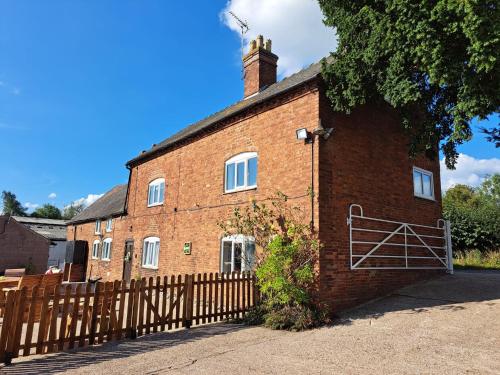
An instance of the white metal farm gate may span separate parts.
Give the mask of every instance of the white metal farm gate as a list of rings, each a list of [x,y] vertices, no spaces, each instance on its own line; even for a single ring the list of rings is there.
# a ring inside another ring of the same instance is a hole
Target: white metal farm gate
[[[453,274],[452,249],[450,231],[450,223],[442,219],[438,220],[435,226],[407,223],[365,216],[362,207],[353,203],[349,208],[349,215],[347,221],[349,227],[350,245],[350,266],[351,270],[360,269],[444,269]]]

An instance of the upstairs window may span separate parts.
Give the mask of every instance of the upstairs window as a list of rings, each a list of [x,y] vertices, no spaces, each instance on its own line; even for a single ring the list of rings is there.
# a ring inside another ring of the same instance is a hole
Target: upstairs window
[[[158,262],[160,243],[160,239],[157,237],[149,237],[144,240],[142,263],[142,267],[157,269],[158,267]]]
[[[162,178],[150,182],[148,192],[148,207],[154,206],[162,204],[164,200],[165,180]]]
[[[97,219],[99,220],[96,220],[95,225],[95,233],[98,234],[101,232],[101,220]]]
[[[99,240],[95,240],[93,243],[92,250],[92,258],[94,259],[98,259],[99,257],[99,250],[100,242]]]
[[[415,167],[413,169],[414,195],[421,198],[434,199],[433,176],[432,172],[428,171]]]
[[[108,238],[103,241],[101,260],[110,260],[111,248],[112,243],[112,239],[110,238]]]
[[[253,152],[247,152],[235,156],[225,162],[225,192],[231,192],[257,188],[257,153]]]
[[[112,230],[112,226],[113,220],[114,219],[110,218],[108,220],[107,218],[106,225],[106,232],[111,232]]]
[[[220,269],[223,273],[250,271],[254,268],[255,258],[255,243],[254,238],[241,235],[233,235],[222,239],[221,250],[221,260]]]

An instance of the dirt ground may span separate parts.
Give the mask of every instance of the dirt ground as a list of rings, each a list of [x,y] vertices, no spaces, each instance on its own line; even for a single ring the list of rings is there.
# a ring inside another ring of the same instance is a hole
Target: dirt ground
[[[53,374],[57,373],[84,374],[270,374],[500,374],[500,272],[470,272],[460,271],[455,274],[403,289],[394,294],[343,314],[342,319],[333,326],[300,333],[272,331],[261,327],[253,328],[231,324],[214,324],[183,331],[153,334],[139,339],[116,342],[76,352],[16,359],[11,367],[0,368],[1,374]]]

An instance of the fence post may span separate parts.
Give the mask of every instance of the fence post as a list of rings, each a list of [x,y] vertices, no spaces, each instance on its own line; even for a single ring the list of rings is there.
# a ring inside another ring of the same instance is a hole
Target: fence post
[[[4,362],[6,366],[7,365],[11,364],[12,357],[7,351],[7,347],[9,338],[11,334],[11,330],[15,329],[15,316],[16,300],[15,291],[11,290],[7,294],[5,302],[5,307],[2,326],[1,328],[0,343],[0,361]]]
[[[191,326],[192,322],[193,311],[193,307],[194,279],[194,274],[187,276],[185,282],[185,301],[184,305],[185,309],[183,316],[184,318],[184,322],[183,324],[188,330]]]
[[[97,328],[97,326],[98,306],[100,297],[101,289],[101,283],[97,282],[95,286],[92,311],[90,326],[89,333],[89,345],[94,345],[95,341],[95,337]]]
[[[451,275],[452,274],[454,273],[453,262],[452,245],[451,232],[451,225],[449,220],[445,220],[446,236],[446,251],[447,259],[448,271]]]

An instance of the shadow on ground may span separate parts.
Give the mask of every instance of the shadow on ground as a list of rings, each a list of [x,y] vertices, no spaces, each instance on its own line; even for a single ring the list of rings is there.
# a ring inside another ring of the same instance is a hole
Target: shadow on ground
[[[471,302],[483,302],[490,301],[489,304],[494,305],[500,302],[500,271],[483,271],[461,270],[452,275],[447,275],[428,281],[403,288],[381,299],[373,301],[354,309],[342,313],[336,324],[351,324],[358,319],[377,319],[390,312],[398,312],[402,314],[413,314],[424,313],[432,309],[454,312],[463,310],[467,308],[465,304]]]
[[[14,360],[12,365],[0,369],[0,374],[30,375],[39,374],[53,374],[79,368],[106,361],[123,358],[179,345],[209,337],[228,334],[240,330],[249,328],[240,324],[218,323],[193,328],[189,330],[162,332],[143,336],[135,340],[113,341],[100,346],[88,347],[75,351],[62,352],[51,355],[41,356],[26,360]]]
[[[353,324],[356,320],[369,319],[377,319],[388,313],[409,314],[420,314],[432,310],[442,310],[451,313],[468,309],[467,303],[481,302],[492,306],[500,304],[500,271],[458,271],[453,275],[448,275],[425,282],[401,289],[388,296],[343,313],[335,324]],[[250,327],[234,324],[218,323],[198,327],[188,330],[164,332],[142,336],[136,340],[127,340],[110,342],[101,346],[91,347],[76,351],[58,353],[53,355],[31,357],[24,359],[15,359],[12,366],[0,369],[0,374],[17,374],[21,375],[46,374],[51,374],[83,367],[103,362],[142,354],[210,337],[229,334],[241,330],[250,329]]]

